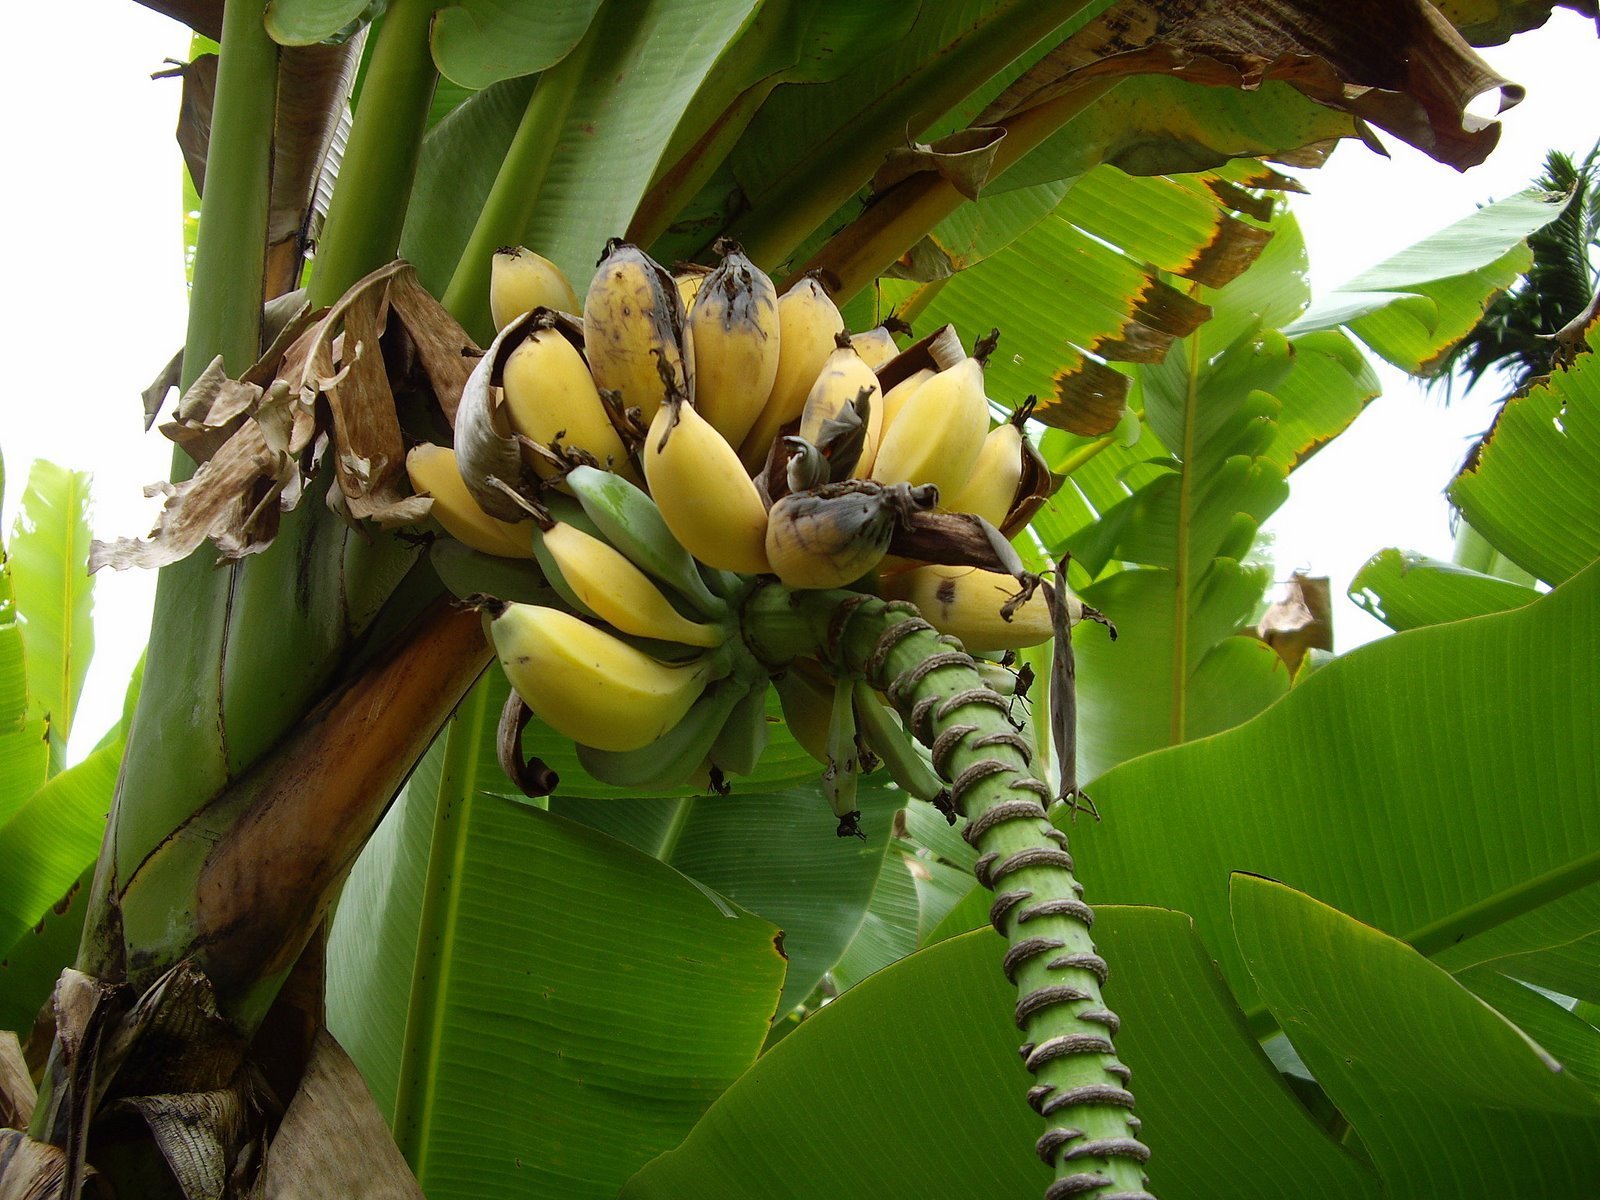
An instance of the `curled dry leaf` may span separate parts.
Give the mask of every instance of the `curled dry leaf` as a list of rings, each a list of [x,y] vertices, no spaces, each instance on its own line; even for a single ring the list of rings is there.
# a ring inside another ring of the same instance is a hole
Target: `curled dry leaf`
[[[340,1196],[353,1200],[422,1200],[422,1194],[357,1068],[326,1030],[318,1032],[305,1072],[270,1146],[258,1193],[262,1200],[289,1200],[312,1195]]]
[[[1328,577],[1312,577],[1296,572],[1284,586],[1282,593],[1267,609],[1253,633],[1276,651],[1293,675],[1309,651],[1315,649],[1329,651],[1333,649],[1330,588]]]
[[[368,275],[326,312],[311,312],[297,293],[267,305],[268,351],[237,380],[228,380],[219,360],[209,366],[180,400],[176,417],[161,430],[201,464],[194,477],[176,484],[157,484],[148,494],[165,493],[167,501],[149,540],[126,539],[93,545],[90,568],[160,567],[184,558],[209,538],[225,560],[263,551],[277,532],[280,515],[299,504],[307,482],[331,446],[338,487],[329,504],[351,520],[370,518],[384,525],[410,524],[425,515],[427,503],[411,495],[404,481],[404,450],[384,340],[396,343],[394,357],[413,366],[447,415],[454,413],[476,348],[445,310],[417,282],[410,264],[397,261]],[[326,426],[319,401],[325,401],[332,428]]]
[[[67,1155],[60,1147],[33,1139],[20,1130],[4,1129],[0,1131],[0,1177],[3,1181],[5,1200],[57,1200],[65,1194]]]
[[[950,182],[963,196],[975,201],[989,177],[999,145],[1005,136],[1004,129],[989,127],[969,127],[929,143],[916,143],[890,151],[874,176],[872,185],[875,192],[882,193],[915,174],[932,171]]]
[[[521,485],[524,474],[521,445],[512,430],[499,387],[505,362],[513,351],[538,328],[539,309],[508,322],[473,368],[464,386],[455,419],[455,455],[462,478],[472,496],[486,513],[500,520],[516,522],[525,519],[528,514],[494,481],[536,500],[537,488],[530,483],[525,492]]]
[[[36,1091],[17,1035],[11,1031],[0,1031],[0,1127],[26,1130],[31,1119],[36,1099]]]

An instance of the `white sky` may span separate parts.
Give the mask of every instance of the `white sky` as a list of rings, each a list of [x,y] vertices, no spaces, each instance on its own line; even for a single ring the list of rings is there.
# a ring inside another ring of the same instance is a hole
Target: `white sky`
[[[60,42],[59,14],[46,6],[15,6],[6,15],[12,53],[0,82],[0,110],[10,114],[3,142],[7,158],[20,168],[0,197],[0,226],[8,231],[12,281],[0,303],[13,391],[0,434],[7,470],[4,519],[9,529],[31,459],[42,457],[95,473],[93,527],[98,538],[145,534],[157,505],[141,498],[142,485],[165,476],[171,446],[157,434],[143,435],[139,393],[182,342],[185,320],[181,233],[181,160],[173,139],[179,83],[147,79],[166,57],[186,57],[188,30],[127,0],[95,0],[74,27],[69,60],[49,50]],[[1590,88],[1600,55],[1593,25],[1561,9],[1544,29],[1481,53],[1505,76],[1529,87],[1529,99],[1506,115],[1503,142],[1486,164],[1462,176],[1398,144],[1388,161],[1351,144],[1307,180],[1314,193],[1294,203],[1310,246],[1313,286],[1332,286],[1469,212],[1476,203],[1520,190],[1539,170],[1547,147],[1582,154],[1600,134]],[[1282,575],[1299,566],[1331,576],[1337,597],[1369,555],[1390,544],[1448,558],[1450,539],[1442,491],[1471,438],[1484,427],[1496,391],[1489,385],[1447,408],[1390,371],[1386,389],[1351,430],[1294,476],[1292,499],[1270,522]],[[97,582],[97,648],[74,743],[81,752],[115,717],[147,629],[155,575],[104,571]],[[1383,627],[1344,602],[1334,617],[1341,650],[1384,633]],[[16,369],[37,357],[38,369]]]

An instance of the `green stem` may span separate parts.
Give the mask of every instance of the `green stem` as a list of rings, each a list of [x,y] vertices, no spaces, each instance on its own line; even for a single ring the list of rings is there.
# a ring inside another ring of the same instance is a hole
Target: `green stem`
[[[801,653],[817,654],[838,675],[861,674],[896,704],[910,729],[933,749],[936,769],[952,786],[953,800],[969,822],[963,835],[977,848],[979,881],[997,893],[990,917],[1007,942],[1006,967],[1019,989],[1018,1023],[1025,1033],[1024,1055],[1036,1080],[1028,1099],[1047,1119],[1039,1153],[1054,1165],[1058,1183],[1072,1176],[1080,1186],[1063,1194],[1090,1196],[1105,1192],[1143,1196],[1146,1150],[1137,1140],[1127,1073],[1111,1044],[1119,1023],[1101,997],[1107,966],[1095,951],[1090,928],[1093,914],[1083,902],[1064,834],[1050,825],[1041,796],[1048,791],[1030,772],[1028,748],[1008,720],[1007,702],[984,686],[971,658],[952,648],[908,606],[840,592],[792,593],[777,586],[755,591],[743,611],[745,637],[759,659],[776,666]]]
[[[238,377],[259,356],[263,282],[277,80],[277,48],[262,27],[261,4],[229,0],[223,16],[227,48],[220,53],[202,212],[196,243],[192,293],[180,387],[185,390],[215,357],[220,354],[230,377]]]
[[[953,276],[949,275],[922,284],[900,305],[894,310],[894,316],[910,325],[919,319]]]
[[[997,6],[979,26],[945,46],[915,71],[874,95],[875,87],[861,92],[867,103],[852,119],[808,149],[768,184],[765,193],[750,197],[753,207],[730,231],[756,263],[771,271],[869,181],[888,151],[904,144],[908,135],[918,135],[1084,7],[1079,0],[1050,3],[1013,3]],[[855,72],[827,87],[862,87],[863,80]]]
[[[1070,475],[1107,449],[1116,444],[1118,440],[1115,435],[1107,435],[1081,446],[1055,468],[1055,473],[1065,477]]]
[[[532,219],[551,164],[562,137],[572,102],[582,86],[601,23],[597,15],[576,47],[559,62],[542,73],[453,274],[443,293],[442,303],[480,344],[486,345],[493,333],[489,307],[488,283],[493,253],[500,247],[519,243]]]
[[[357,111],[322,234],[317,246],[309,297],[315,306],[330,306],[355,282],[396,255],[437,78],[428,37],[437,0],[392,0],[376,35]]]
[[[447,1008],[446,984],[454,973],[450,966],[466,868],[465,855],[471,829],[476,779],[477,750],[487,713],[487,687],[475,688],[447,727],[413,971],[393,1119],[395,1139],[420,1184],[425,1187],[439,1051]]]
[[[1173,569],[1174,602],[1169,743],[1175,745],[1186,739],[1186,710],[1188,675],[1188,630],[1190,595],[1190,575],[1189,566],[1192,492],[1199,384],[1200,349],[1196,340],[1186,347],[1188,358],[1188,376],[1181,455],[1181,470]]]

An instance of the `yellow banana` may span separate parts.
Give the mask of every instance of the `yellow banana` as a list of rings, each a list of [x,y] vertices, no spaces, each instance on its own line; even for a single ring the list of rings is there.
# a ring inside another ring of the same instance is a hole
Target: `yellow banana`
[[[454,451],[447,447],[422,442],[408,453],[406,463],[407,471],[414,491],[433,497],[431,514],[450,536],[471,548],[490,555],[512,558],[532,558],[533,521],[506,523],[485,513],[469,493],[460,475]]]
[[[496,608],[490,630],[498,657],[513,687],[537,716],[566,738],[603,750],[624,751],[646,746],[676,726],[705,689],[710,672],[705,660],[674,666],[664,665],[610,634],[560,610],[533,605],[509,604]]]
[[[576,347],[554,328],[538,328],[514,349],[503,366],[502,385],[511,423],[516,432],[542,445],[581,449],[592,455],[601,467],[637,479],[624,443],[609,418],[589,371]],[[541,478],[554,479],[563,473],[557,463],[536,454],[528,459]]]
[[[523,247],[507,247],[497,251],[492,259],[490,281],[490,310],[496,330],[502,329],[516,317],[540,307],[576,314],[582,311],[575,291],[564,273],[551,261]]]
[[[988,427],[988,408],[983,385],[983,367],[977,358],[966,358],[919,386],[903,404],[894,424],[882,438],[871,477],[885,483],[904,482],[936,485],[942,498],[958,492],[971,473]]]
[[[758,417],[777,374],[780,350],[777,294],[771,279],[749,260],[734,241],[718,242],[725,255],[719,267],[705,277],[687,319],[694,356],[695,407],[731,446],[738,447]]]
[[[879,326],[851,336],[851,342],[864,362],[874,371],[898,355],[900,351],[887,327]]]
[[[686,267],[681,266],[673,277],[685,312],[691,312],[693,304],[710,271],[702,266],[690,265]]]
[[[878,565],[886,553],[896,522],[896,506],[878,489],[835,485],[786,495],[769,512],[765,546],[771,569],[791,588],[820,589],[840,587],[860,579]]]
[[[965,484],[941,504],[948,511],[973,513],[985,518],[997,529],[1001,527],[1014,502],[1023,472],[1023,434],[1016,424],[1008,421],[992,429],[985,438],[977,459]]]
[[[929,368],[921,368],[897,384],[890,388],[883,398],[883,411],[881,437],[889,431],[903,406],[913,393],[925,383],[933,378],[936,372]]]
[[[942,633],[953,635],[972,651],[1018,649],[1043,643],[1053,635],[1051,616],[1042,588],[1036,589],[1030,598],[1014,612],[1010,621],[1005,620],[1000,611],[1020,590],[1019,582],[1010,575],[968,567],[929,565],[902,573],[884,582],[885,593],[915,603],[925,619]],[[1082,613],[1078,600],[1067,593],[1070,617],[1075,622]]]
[[[783,425],[799,417],[813,383],[835,346],[835,336],[844,330],[843,317],[817,279],[807,276],[784,293],[778,300],[779,342],[779,361],[772,388],[755,423],[739,448],[748,474],[759,470],[766,460],[771,444]]]
[[[835,349],[825,361],[810,390],[801,413],[799,436],[814,445],[820,442],[824,422],[834,418],[863,391],[869,392],[866,436],[853,475],[858,478],[866,476],[878,449],[882,425],[881,391],[875,374],[854,348],[849,339],[840,334]]]
[[[766,573],[770,570],[765,551],[767,512],[755,485],[744,471],[734,450],[691,405],[676,400],[660,407],[647,434],[642,456],[648,488],[673,536],[697,559],[708,566],[748,574]]]
[[[609,544],[567,523],[558,521],[537,533],[536,551],[548,575],[555,570],[583,606],[623,633],[699,647],[714,647],[726,639],[726,633],[716,626],[694,622],[680,614],[658,588],[628,559]]]
[[[671,276],[636,246],[612,238],[588,292],[583,313],[586,357],[596,385],[619,393],[624,407],[639,407],[644,423],[652,419],[670,391],[662,371],[664,367],[672,389],[685,398],[693,400],[693,367],[680,292]]]

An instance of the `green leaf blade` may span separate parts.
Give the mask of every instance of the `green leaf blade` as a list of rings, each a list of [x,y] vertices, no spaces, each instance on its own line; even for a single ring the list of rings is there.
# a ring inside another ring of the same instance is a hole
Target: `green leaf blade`
[[[1509,1022],[1408,946],[1286,886],[1250,876],[1236,876],[1231,892],[1234,927],[1250,973],[1301,1056],[1360,1135],[1391,1195],[1532,1195],[1575,1198],[1588,1194],[1600,1167],[1600,1103]]]
[[[31,700],[35,714],[48,721],[53,771],[62,767],[78,701],[93,651],[93,584],[87,569],[90,540],[88,517],[90,476],[39,459],[33,464],[9,548],[9,565],[18,613],[22,615],[21,631]]]

